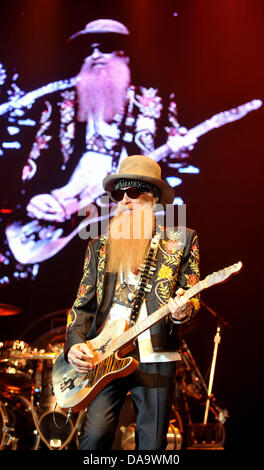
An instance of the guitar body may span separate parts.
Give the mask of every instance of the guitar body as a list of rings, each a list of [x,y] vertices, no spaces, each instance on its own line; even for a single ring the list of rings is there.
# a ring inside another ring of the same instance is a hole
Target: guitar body
[[[93,368],[85,374],[81,374],[74,369],[64,358],[64,352],[57,358],[53,367],[52,375],[53,389],[58,405],[63,409],[67,409],[71,408],[74,411],[79,411],[87,407],[90,403],[108,383],[115,379],[126,376],[133,372],[138,367],[138,362],[132,357],[121,357],[118,352],[107,353],[107,346],[112,340],[112,333],[118,334],[118,330],[124,332],[126,322],[121,320],[113,322],[105,329],[93,340],[87,342],[93,349],[95,357],[95,364]]]

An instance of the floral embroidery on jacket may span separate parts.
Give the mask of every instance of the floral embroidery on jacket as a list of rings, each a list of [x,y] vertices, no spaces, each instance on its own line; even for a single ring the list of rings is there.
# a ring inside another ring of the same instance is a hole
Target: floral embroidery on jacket
[[[169,298],[175,296],[176,285],[178,281],[179,271],[184,252],[185,244],[183,241],[183,237],[185,236],[185,232],[181,230],[168,229],[166,231],[168,239],[169,240],[161,239],[159,247],[163,254],[162,263],[157,274],[157,283],[155,288],[155,292],[161,304],[162,305],[168,302]],[[181,275],[184,283],[183,289],[191,287],[199,281],[199,258],[198,239],[196,234],[193,239],[189,254],[188,261]],[[195,312],[199,309],[199,296],[195,296],[192,300]]]
[[[85,301],[85,298],[89,290],[92,286],[90,283],[89,285],[87,281],[89,278],[91,269],[90,266],[91,254],[90,247],[88,247],[88,251],[85,260],[84,265],[83,276],[78,290],[76,299],[73,306],[77,307],[81,306]]]
[[[194,240],[193,238],[188,265],[188,274],[185,274],[186,281],[186,285],[188,288],[193,286],[194,285],[199,281],[200,277],[200,273],[199,264],[200,258],[198,244],[198,238],[196,234],[194,238]],[[192,298],[191,300],[193,304],[195,312],[196,311],[198,311],[200,307],[200,298],[199,293],[198,295]]]
[[[187,280],[187,287],[191,287],[197,283],[198,281],[199,280],[197,275],[195,274],[191,274],[189,275],[185,275]]]
[[[179,268],[181,260],[183,253],[183,243],[181,240],[181,232],[170,229],[167,232],[168,240],[161,239],[160,243],[159,248],[162,252],[164,262],[162,263],[157,275],[158,282],[155,289],[155,292],[161,304],[162,305],[168,302],[169,298],[174,294],[178,275]]]
[[[194,238],[191,249],[189,264],[190,268],[197,276],[199,279],[199,263],[200,259],[198,246],[197,243],[197,234]]]
[[[101,303],[103,290],[104,274],[105,267],[106,253],[106,246],[107,238],[108,237],[104,236],[99,240],[102,242],[102,245],[98,251],[98,259],[97,280],[97,287],[96,292],[98,306]]]
[[[73,326],[76,321],[77,317],[77,315],[73,307],[68,313],[67,316],[67,322],[66,327],[67,329]]]
[[[37,132],[36,137],[29,155],[28,159],[23,168],[22,173],[22,181],[26,181],[31,179],[35,174],[37,170],[37,166],[36,161],[40,156],[41,150],[50,148],[48,144],[52,137],[52,136],[47,134],[47,131],[51,124],[51,120],[50,119],[52,111],[52,106],[50,102],[47,101],[45,102],[46,108],[42,113],[40,121],[40,126]]]
[[[157,275],[159,279],[163,279],[165,278],[170,279],[172,275],[172,269],[169,267],[163,264],[159,270],[159,271]]]
[[[72,143],[75,133],[75,125],[74,121],[75,117],[75,91],[65,91],[62,95],[63,100],[60,106],[61,121],[60,126],[60,133],[61,149],[63,156],[64,164],[66,164],[70,157],[73,152],[73,147]]]

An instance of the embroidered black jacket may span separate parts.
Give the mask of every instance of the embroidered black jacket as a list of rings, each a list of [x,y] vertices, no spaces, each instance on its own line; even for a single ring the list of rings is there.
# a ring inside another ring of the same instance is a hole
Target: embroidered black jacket
[[[91,339],[96,336],[98,331],[103,324],[112,306],[116,282],[116,275],[105,271],[107,236],[89,242],[85,259],[83,275],[74,304],[68,315],[65,344],[65,354],[72,345]],[[199,256],[198,239],[195,231],[187,228],[184,230],[176,228],[173,229],[161,229],[161,236],[157,256],[157,268],[150,282],[152,286],[151,292],[146,295],[146,304],[149,315],[168,302],[169,298],[174,296],[178,288],[187,289],[199,281]],[[178,347],[178,328],[167,317],[150,328],[152,344],[154,351],[175,351]],[[193,306],[193,317],[199,309],[199,296],[192,298]]]

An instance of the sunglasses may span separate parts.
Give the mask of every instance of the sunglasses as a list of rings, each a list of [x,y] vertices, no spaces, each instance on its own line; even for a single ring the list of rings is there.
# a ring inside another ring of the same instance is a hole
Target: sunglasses
[[[112,199],[118,202],[122,200],[125,194],[131,199],[137,199],[141,193],[149,192],[149,189],[145,188],[141,188],[141,189],[134,187],[129,187],[131,188],[114,190],[111,193],[111,195]]]
[[[87,53],[88,56],[92,54],[94,50],[94,49],[98,48],[99,49],[101,53],[110,53],[118,51],[123,50],[122,45],[120,41],[110,40],[105,40],[103,41],[97,42],[93,42],[93,43],[89,45]]]

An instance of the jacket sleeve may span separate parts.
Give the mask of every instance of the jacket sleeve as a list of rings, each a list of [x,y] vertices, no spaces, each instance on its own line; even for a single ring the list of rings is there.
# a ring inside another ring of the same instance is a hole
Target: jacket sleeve
[[[68,313],[67,320],[66,333],[64,349],[65,355],[69,351],[70,347],[77,343],[85,342],[87,334],[91,327],[97,309],[96,292],[96,282],[97,260],[95,244],[92,240],[88,245],[84,263],[83,274],[77,293],[77,295],[72,307]]]
[[[198,237],[196,232],[192,230],[188,234],[186,244],[181,263],[179,270],[178,279],[176,289],[182,288],[186,290],[191,287],[195,284],[200,280],[200,276],[199,261],[200,261],[199,250]],[[200,295],[198,294],[191,299],[193,306],[192,314],[191,319],[197,313],[200,307]]]

